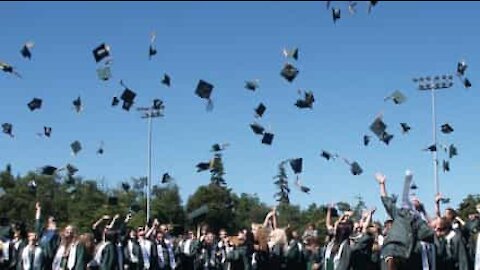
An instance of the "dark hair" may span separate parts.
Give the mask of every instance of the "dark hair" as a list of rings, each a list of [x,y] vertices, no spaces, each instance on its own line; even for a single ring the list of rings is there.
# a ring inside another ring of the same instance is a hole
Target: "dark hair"
[[[353,222],[350,220],[346,220],[348,221],[343,221],[339,223],[338,224],[336,230],[334,239],[338,242],[341,242],[349,238],[353,230]]]
[[[113,230],[110,229],[105,232],[105,241],[109,241],[113,243],[115,243],[117,239],[118,235],[117,231]]]

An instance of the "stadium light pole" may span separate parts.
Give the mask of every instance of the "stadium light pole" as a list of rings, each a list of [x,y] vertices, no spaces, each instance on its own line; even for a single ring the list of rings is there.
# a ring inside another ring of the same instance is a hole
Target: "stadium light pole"
[[[144,114],[140,117],[143,119],[148,119],[148,127],[147,158],[147,170],[148,170],[146,186],[146,218],[147,224],[150,219],[151,213],[151,186],[152,178],[151,174],[152,148],[152,119],[154,118],[163,117],[163,113],[164,107],[162,100],[155,99],[154,104],[150,107],[141,107],[136,109]]]
[[[434,184],[435,194],[439,194],[440,189],[439,185],[438,168],[438,156],[437,151],[439,147],[437,147],[437,134],[436,111],[436,103],[435,94],[436,90],[443,89],[447,89],[453,87],[453,75],[443,75],[439,76],[431,76],[415,78],[413,79],[414,83],[418,83],[418,90],[423,91],[431,91],[432,113],[432,135],[433,145],[435,145],[436,149],[435,151],[432,151],[433,166],[434,172]]]

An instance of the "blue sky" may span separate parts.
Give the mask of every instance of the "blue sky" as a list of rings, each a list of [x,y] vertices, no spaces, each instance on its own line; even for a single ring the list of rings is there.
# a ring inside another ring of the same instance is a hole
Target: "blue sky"
[[[450,173],[440,172],[441,189],[456,206],[465,195],[478,192],[477,176],[480,166],[477,160],[478,102],[476,65],[479,61],[479,2],[380,2],[368,16],[366,2],[359,2],[357,15],[348,15],[347,2],[336,2],[331,5],[342,8],[342,19],[334,25],[324,2],[1,2],[0,14],[4,22],[0,30],[0,59],[15,66],[25,78],[21,79],[0,73],[0,122],[13,122],[15,138],[0,136],[0,167],[11,162],[15,173],[22,174],[47,164],[61,166],[67,163],[76,164],[82,177],[103,180],[112,188],[130,177],[147,175],[147,124],[134,109],[129,112],[110,107],[111,98],[124,90],[118,83],[121,79],[137,93],[136,106],[145,106],[158,97],[166,102],[165,118],[154,119],[154,138],[153,175],[156,182],[166,170],[177,180],[184,202],[199,185],[208,184],[208,173],[196,173],[195,163],[209,159],[211,144],[226,142],[231,144],[224,155],[227,182],[234,191],[256,193],[269,204],[274,204],[273,178],[280,160],[297,157],[304,157],[303,183],[313,189],[309,196],[293,189],[291,201],[305,207],[313,202],[352,201],[360,193],[369,205],[380,205],[377,186],[372,174],[381,170],[389,177],[389,191],[400,194],[405,170],[410,168],[420,189],[418,193],[431,210],[434,190],[431,155],[420,150],[432,143],[430,94],[416,90],[411,78],[419,76],[453,73],[459,60],[465,59],[469,65],[467,75],[474,86],[467,91],[456,79],[454,88],[437,92],[438,125],[449,121],[456,131],[449,135],[439,134],[440,143],[455,143],[460,155],[452,159]],[[113,78],[105,83],[96,78],[96,64],[90,51],[103,42],[111,45]],[[362,135],[372,133],[367,128],[380,111],[394,136],[389,147],[374,139],[369,147],[362,146]],[[276,135],[272,146],[261,145],[261,137],[254,136],[248,125],[253,121],[253,110],[259,102],[265,103],[268,109],[260,122]],[[287,82],[278,74],[286,61],[280,52],[285,48],[299,47],[300,55],[296,65],[301,72],[292,84]],[[327,162],[319,156],[323,148],[359,162],[365,173],[354,177],[344,162]],[[212,112],[205,112],[205,102],[193,94],[199,78],[216,85],[212,96],[215,106]],[[298,89],[313,90],[316,100],[313,110],[298,110],[294,105]],[[396,106],[382,99],[398,88],[409,97],[405,104]],[[23,43],[30,40],[35,42],[32,61],[22,59],[19,51]],[[151,31],[156,31],[158,54],[149,62],[147,54]],[[42,110],[30,112],[26,105],[34,96],[44,99]],[[260,78],[260,88],[254,93],[243,88],[244,80]],[[70,102],[80,95],[85,104],[84,111],[76,115]],[[69,145],[75,140],[82,141],[84,149],[75,158],[71,155]],[[54,128],[50,139],[37,137],[45,124]],[[172,88],[166,88],[160,81],[164,71],[172,76]],[[407,122],[413,127],[410,135],[401,135],[399,122]],[[94,153],[101,141],[105,141],[105,154],[99,157]]]

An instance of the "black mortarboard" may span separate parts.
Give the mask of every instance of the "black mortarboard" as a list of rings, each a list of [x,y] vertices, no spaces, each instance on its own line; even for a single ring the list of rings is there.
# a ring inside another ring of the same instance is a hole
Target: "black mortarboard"
[[[465,78],[463,81],[464,87],[466,88],[470,88],[472,86],[471,83],[468,78]]]
[[[384,132],[381,137],[380,140],[386,144],[386,145],[390,145],[389,144],[391,140],[392,138],[393,140],[394,135],[390,134],[386,132]]]
[[[108,204],[112,206],[114,206],[118,204],[118,197],[116,196],[109,196],[108,199]]]
[[[283,68],[281,72],[281,76],[285,78],[288,82],[292,82],[295,79],[299,72],[298,69],[291,64],[287,63]]]
[[[322,150],[321,157],[326,158],[324,159],[329,160],[334,157],[332,154],[326,151]]]
[[[259,87],[258,80],[254,80],[250,81],[246,81],[245,84],[245,88],[249,90],[254,91]]]
[[[464,76],[464,74],[468,66],[465,61],[460,61],[462,62],[458,62],[457,67],[457,75],[462,76]]]
[[[117,97],[113,97],[112,101],[111,106],[117,106],[118,105],[120,101]]]
[[[100,146],[98,148],[96,153],[99,155],[102,155],[104,153],[103,140],[100,144]]]
[[[111,68],[108,66],[104,66],[106,67],[101,67],[97,69],[97,75],[100,80],[106,81],[110,79],[111,77]]]
[[[341,18],[341,10],[337,8],[332,8],[332,16],[334,23]]]
[[[283,51],[284,56],[287,58],[292,58],[296,60],[298,60],[299,49],[297,48],[291,49],[293,50],[287,50],[286,47]]]
[[[400,123],[402,129],[402,133],[406,134],[407,133],[408,133],[411,128],[407,123]]]
[[[448,198],[441,198],[440,201],[441,203],[446,204],[450,203],[450,199]]]
[[[211,162],[201,162],[196,165],[197,169],[197,172],[206,171],[204,170],[209,170],[211,166],[210,167]]]
[[[126,182],[122,182],[121,187],[122,185],[122,189],[126,192],[128,192],[130,189],[130,184]]]
[[[135,96],[136,98],[136,93],[134,92],[123,84],[123,81],[120,82],[120,83],[125,89],[122,94],[120,98],[123,102],[122,108],[127,111],[129,111],[134,102]]]
[[[413,182],[412,181],[410,188],[412,190],[417,190],[418,188],[418,186]]]
[[[431,145],[425,149],[423,150],[426,151],[428,151],[426,150],[433,152],[437,151],[437,147],[434,143],[433,145]]]
[[[208,101],[207,106],[207,110],[211,110],[213,105],[210,97],[214,87],[213,85],[203,80],[199,80],[198,84],[195,91],[196,95],[203,99],[209,100]]]
[[[451,171],[450,170],[450,168],[449,161],[443,160],[442,165],[444,173],[445,172]]]
[[[295,104],[298,108],[312,108],[313,104],[315,100],[314,97],[313,92],[309,91],[308,91],[304,93],[304,99],[298,99]]]
[[[66,166],[67,174],[72,176],[76,173],[78,172],[78,168],[71,164],[67,164]]]
[[[298,174],[302,172],[302,167],[303,159],[301,158],[297,158],[289,161],[291,167],[295,174]]]
[[[370,136],[366,135],[364,135],[363,138],[363,142],[364,146],[368,146],[368,145],[370,141]]]
[[[407,98],[403,93],[398,90],[396,90],[389,96],[385,98],[385,101],[389,99],[393,99],[391,100],[396,104],[400,104],[404,103],[407,99]]]
[[[171,79],[169,75],[165,73],[161,82],[163,84],[169,87],[170,87],[171,83]]]
[[[33,42],[28,42],[24,44],[20,52],[23,57],[26,58],[31,59],[32,55],[30,50],[33,48],[34,44]]]
[[[300,190],[305,193],[309,194],[310,190],[311,189],[305,186],[300,186]]]
[[[41,108],[42,104],[42,99],[36,98],[34,98],[27,104],[31,112],[32,111],[33,111]]]
[[[172,178],[173,179],[168,173],[164,173],[162,177],[162,179],[161,183],[163,184],[171,182]]]
[[[20,78],[22,78],[22,77],[19,73],[14,70],[13,66],[10,65],[6,63],[2,62],[0,62],[0,69],[6,73],[11,73],[15,75]]]
[[[453,132],[455,130],[447,123],[446,123],[442,125],[441,128],[441,132],[445,134],[448,134]]]
[[[78,113],[79,112],[83,109],[82,104],[81,98],[80,96],[78,97],[74,100],[73,101],[72,103],[74,107],[76,112]]]
[[[159,99],[155,99],[153,100],[153,104],[152,108],[155,110],[162,110],[164,106],[163,103],[163,101]]]
[[[450,160],[453,156],[457,156],[458,154],[457,148],[452,144],[449,147],[449,156]]]
[[[380,140],[386,131],[386,124],[382,121],[381,117],[377,117],[374,122],[370,125],[370,129]]]
[[[81,144],[78,140],[71,143],[70,147],[71,145],[72,154],[75,155],[82,150],[82,148]]]
[[[378,2],[379,1],[369,1],[368,13],[370,14],[371,10]]]
[[[104,43],[103,43],[93,50],[93,53],[95,60],[97,63],[101,61],[110,55],[110,47]]]
[[[50,137],[51,136],[52,128],[50,127],[44,126],[44,134],[46,137]]]
[[[359,164],[356,162],[354,162],[350,164],[351,168],[351,173],[354,175],[360,175],[363,171]]]
[[[10,123],[3,123],[2,126],[3,133],[4,133],[12,137],[13,137],[13,125]]]
[[[255,110],[256,114],[256,117],[262,117],[264,113],[266,110],[266,106],[262,103],[260,103]]]
[[[225,144],[213,144],[212,147],[211,151],[214,152],[219,152],[225,150],[225,149],[229,144],[227,143],[223,143]]]
[[[264,129],[265,131],[264,127],[263,127],[257,123],[252,123],[254,124],[250,124],[250,126],[254,133],[258,135],[263,135],[264,133]]]
[[[154,45],[155,39],[156,39],[156,35],[154,31],[151,35],[151,40],[149,48],[149,59],[151,59],[151,57],[157,54],[157,51]]]
[[[48,165],[41,168],[41,174],[46,175],[53,175],[57,170],[57,168],[53,166]]]
[[[264,144],[271,145],[274,137],[274,134],[270,133],[264,133],[262,140],[262,144]]]

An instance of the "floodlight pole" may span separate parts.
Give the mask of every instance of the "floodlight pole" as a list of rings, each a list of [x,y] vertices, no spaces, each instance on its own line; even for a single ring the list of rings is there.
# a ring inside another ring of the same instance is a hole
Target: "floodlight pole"
[[[437,136],[436,127],[437,125],[436,120],[436,116],[435,95],[435,90],[437,90],[433,88],[429,91],[431,91],[432,105],[432,135],[433,143],[436,147],[437,143]],[[438,171],[438,155],[437,151],[433,151],[432,154],[433,163],[434,175],[434,180],[435,194],[439,194],[439,190],[440,190],[439,186]]]

